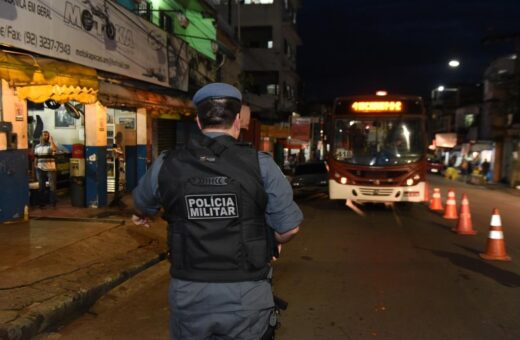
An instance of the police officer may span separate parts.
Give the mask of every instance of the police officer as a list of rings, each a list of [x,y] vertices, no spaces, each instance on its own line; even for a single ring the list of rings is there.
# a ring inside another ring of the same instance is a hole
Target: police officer
[[[304,215],[295,203],[290,185],[271,157],[237,141],[240,131],[240,112],[242,95],[235,87],[222,83],[212,83],[201,88],[192,99],[197,108],[197,123],[203,134],[191,139],[185,147],[166,152],[157,158],[133,192],[134,203],[137,213],[132,217],[135,224],[148,226],[148,216],[154,216],[162,206],[168,225],[168,241],[171,261],[169,295],[170,313],[170,331],[172,339],[270,339],[274,302],[269,278],[273,253],[273,238],[280,244],[288,242],[298,231]]]

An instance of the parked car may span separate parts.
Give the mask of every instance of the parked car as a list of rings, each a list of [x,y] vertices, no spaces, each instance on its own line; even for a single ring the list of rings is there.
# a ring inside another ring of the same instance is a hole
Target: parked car
[[[328,174],[324,161],[314,162],[304,163],[296,165],[292,174],[290,177],[290,183],[294,190],[303,191],[326,191],[328,183]]]
[[[441,160],[437,158],[431,157],[427,157],[427,171],[430,173],[436,174],[443,175],[445,168],[445,166]]]

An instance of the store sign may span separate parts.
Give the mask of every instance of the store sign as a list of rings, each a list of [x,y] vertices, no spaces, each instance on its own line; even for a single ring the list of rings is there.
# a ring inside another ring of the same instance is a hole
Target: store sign
[[[169,87],[166,45],[166,33],[148,22],[111,1],[97,0],[68,0],[64,1],[42,0],[1,0],[0,5],[0,43],[29,51],[98,69]]]
[[[293,117],[292,119],[290,132],[291,136],[291,144],[296,144],[308,142],[310,138],[311,120],[310,118],[297,118]]]
[[[457,143],[457,135],[454,133],[437,133],[435,136],[435,143],[436,147],[449,148],[453,148]]]

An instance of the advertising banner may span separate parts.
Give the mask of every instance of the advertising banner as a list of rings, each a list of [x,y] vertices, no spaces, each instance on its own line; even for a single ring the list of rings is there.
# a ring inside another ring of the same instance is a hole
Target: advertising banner
[[[169,87],[167,62],[166,33],[148,22],[111,1],[101,0],[0,0],[0,43],[6,45],[64,60],[148,82]]]

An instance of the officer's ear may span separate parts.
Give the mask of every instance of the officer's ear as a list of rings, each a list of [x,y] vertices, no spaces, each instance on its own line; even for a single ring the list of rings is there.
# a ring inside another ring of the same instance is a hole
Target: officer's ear
[[[234,127],[239,131],[240,131],[241,125],[240,117],[240,113],[237,113],[237,114],[233,123]]]
[[[195,118],[197,125],[198,126],[201,131],[202,129],[202,127],[199,119],[197,115]]]

